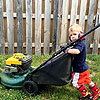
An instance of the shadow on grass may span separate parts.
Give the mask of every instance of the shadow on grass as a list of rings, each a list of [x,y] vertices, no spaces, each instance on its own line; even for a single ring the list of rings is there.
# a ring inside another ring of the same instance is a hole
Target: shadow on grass
[[[80,95],[78,91],[78,90],[73,87],[69,85],[64,85],[66,86],[46,86],[42,87],[42,91],[38,94],[48,99],[49,100],[78,100],[78,98]]]

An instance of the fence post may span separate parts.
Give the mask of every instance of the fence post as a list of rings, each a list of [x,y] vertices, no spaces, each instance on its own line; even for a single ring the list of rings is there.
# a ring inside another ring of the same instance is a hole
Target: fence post
[[[26,53],[28,54],[32,54],[32,0],[26,0]]]
[[[52,39],[52,52],[53,54],[56,50],[56,39],[57,27],[57,21],[58,9],[58,0],[54,0],[54,6],[53,17],[54,15],[53,20],[53,26]]]
[[[81,0],[81,4],[80,13],[79,23],[81,26],[83,31],[84,31],[84,27],[85,19],[86,8],[87,0]]]
[[[35,54],[40,55],[41,55],[41,20],[42,6],[42,0],[35,0]]]
[[[68,35],[67,32],[67,28],[68,24],[67,26],[68,16],[68,10],[69,4],[69,0],[63,0],[63,4],[62,13],[62,18],[61,31],[61,39],[60,43],[61,45],[65,45],[66,44],[67,36]]]
[[[3,0],[0,0],[0,54],[5,54],[5,46],[4,33],[4,29],[3,16]]]
[[[87,25],[87,30],[90,30],[93,26],[94,13],[95,7],[95,0],[90,0],[89,12],[88,16]],[[87,54],[90,54],[90,50],[91,38],[91,34],[90,34],[86,36],[86,40],[87,48],[86,47]]]
[[[8,40],[8,54],[13,54],[14,52],[14,31],[13,18],[13,0],[6,0],[6,4],[7,18],[7,26]]]
[[[95,30],[93,42],[93,50],[92,54],[98,54],[98,51],[99,39],[100,28],[99,28]],[[96,17],[96,24],[99,24],[100,22],[100,0],[98,2],[97,14]]]
[[[62,12],[63,0],[58,0],[58,9],[57,22],[57,28],[56,41],[56,49],[57,51],[60,47],[60,43],[61,31],[61,24],[62,16]]]
[[[22,19],[22,0],[16,0],[16,13],[17,21],[16,19],[17,30],[16,28],[17,34],[17,52],[22,53],[23,51],[23,32]]]
[[[77,23],[76,22],[77,11],[78,5],[78,0],[72,0],[72,5],[71,12],[71,16],[70,25]]]
[[[44,28],[44,54],[49,54],[50,48],[49,43],[50,45],[50,26],[51,12],[51,1],[49,0],[45,0],[45,15]]]

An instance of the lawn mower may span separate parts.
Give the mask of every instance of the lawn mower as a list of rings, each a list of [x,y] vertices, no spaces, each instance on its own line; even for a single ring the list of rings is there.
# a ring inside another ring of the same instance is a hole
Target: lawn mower
[[[13,56],[7,59],[6,62],[6,66],[4,66],[4,70],[6,70],[0,74],[0,80],[1,84],[2,84],[7,87],[16,88],[21,88],[23,84],[25,78],[30,72],[30,71],[34,69],[35,68],[31,68],[32,57],[28,55],[20,53],[17,53],[13,54]]]
[[[18,53],[16,53],[11,57],[6,60],[6,66],[4,67],[5,71],[0,74],[0,78],[1,84],[2,84],[7,87],[14,88],[23,88],[24,92],[30,95],[34,95],[34,94],[38,93],[39,89],[39,87],[44,85],[45,86],[49,85],[62,86],[68,84],[71,80],[72,68],[71,64],[72,58],[70,54],[66,54],[65,51],[68,48],[72,46],[77,42],[79,41],[84,37],[96,29],[100,26],[100,24],[97,25],[89,31],[87,32],[76,40],[67,44],[66,46],[61,47],[61,49],[54,53],[48,60],[43,63],[38,67],[36,68],[31,67],[32,57],[26,54]]]

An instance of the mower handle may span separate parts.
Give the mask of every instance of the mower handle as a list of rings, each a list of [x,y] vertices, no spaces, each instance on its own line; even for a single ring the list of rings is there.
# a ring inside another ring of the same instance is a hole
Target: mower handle
[[[65,46],[53,54],[52,57],[51,57],[46,61],[43,63],[37,68],[33,71],[33,73],[40,69],[41,69],[45,66],[42,65],[44,65],[53,58],[59,54],[63,51],[70,47],[71,46],[72,46],[81,39],[96,29],[100,26],[100,23],[93,28],[85,33],[80,37],[76,40],[72,42],[68,43],[69,44]]]
[[[65,50],[71,46],[72,46],[77,42],[90,33],[99,27],[100,27],[100,23],[98,24],[90,30],[85,33],[80,37],[76,40],[72,42],[71,42],[67,45],[65,46],[61,49],[56,52],[52,55],[52,58],[56,56],[61,53],[61,52]]]

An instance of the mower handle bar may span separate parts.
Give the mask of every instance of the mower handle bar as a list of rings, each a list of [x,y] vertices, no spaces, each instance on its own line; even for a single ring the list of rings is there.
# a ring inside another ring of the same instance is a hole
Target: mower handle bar
[[[98,24],[90,30],[85,33],[80,37],[76,40],[72,42],[71,42],[67,45],[56,52],[52,55],[52,58],[56,56],[61,53],[61,52],[65,50],[71,46],[72,46],[77,42],[79,41],[84,37],[99,27],[100,27],[100,23]]]
[[[33,73],[38,70],[43,68],[44,66],[42,65],[44,65],[53,58],[59,54],[63,51],[70,47],[71,46],[72,46],[77,42],[79,41],[84,37],[96,29],[100,26],[100,23],[93,28],[85,33],[80,37],[76,40],[72,42],[71,42],[67,45],[62,48],[53,54],[52,57],[51,57],[46,61],[43,63],[37,68],[33,71]]]

